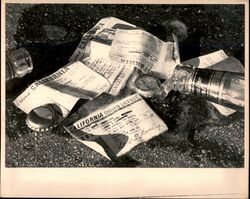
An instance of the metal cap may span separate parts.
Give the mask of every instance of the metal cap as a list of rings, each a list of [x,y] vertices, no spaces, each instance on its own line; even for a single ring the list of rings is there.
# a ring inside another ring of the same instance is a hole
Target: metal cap
[[[35,108],[32,110],[30,112],[27,116],[26,121],[27,126],[31,129],[35,131],[43,132],[48,131],[55,127],[57,124],[57,114],[53,107],[49,105],[45,105],[43,106],[42,106]]]
[[[141,95],[146,98],[152,97],[155,93],[159,91],[160,85],[160,81],[155,77],[151,75],[147,74],[144,74],[137,77],[134,82],[134,87],[135,91]]]

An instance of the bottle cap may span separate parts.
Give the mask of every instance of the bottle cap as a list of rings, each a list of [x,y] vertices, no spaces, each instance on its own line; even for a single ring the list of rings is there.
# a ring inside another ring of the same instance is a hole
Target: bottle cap
[[[151,75],[147,74],[144,74],[137,77],[134,82],[134,87],[135,91],[141,95],[146,98],[152,97],[155,93],[159,91],[160,85],[160,81],[155,77]]]
[[[43,132],[48,131],[55,127],[58,123],[58,114],[54,108],[49,104],[46,105],[34,108],[35,109],[31,110],[26,119],[26,123],[29,128],[35,131]]]

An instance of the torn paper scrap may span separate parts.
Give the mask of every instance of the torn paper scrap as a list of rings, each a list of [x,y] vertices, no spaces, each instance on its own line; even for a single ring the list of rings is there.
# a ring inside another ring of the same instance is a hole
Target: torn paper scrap
[[[220,50],[218,51],[204,55],[191,59],[181,62],[184,64],[189,64],[196,67],[201,68],[207,68],[226,59],[228,57],[223,50]]]
[[[124,98],[106,107],[96,111],[72,124],[71,126],[65,127],[69,133],[80,141],[85,144],[87,140],[87,145],[101,154],[106,157],[112,158],[113,157],[118,157],[127,153],[134,147],[139,144],[147,141],[153,137],[158,135],[168,130],[168,128],[164,122],[160,118],[147,104],[139,94],[134,94]],[[100,147],[96,148],[89,144],[91,140],[94,141],[104,149],[100,151]],[[96,142],[97,138],[100,141]]]
[[[110,58],[119,62],[126,63],[130,63],[141,69],[145,73],[154,72],[163,78],[167,78],[170,74],[167,70],[174,70],[175,66],[178,64],[174,57],[175,54],[174,51],[176,49],[173,42],[165,42],[161,40],[153,35],[143,30],[138,29],[136,30],[128,30],[116,29],[115,36],[113,40],[110,52]]]
[[[124,65],[110,60],[111,59],[100,57],[90,57],[83,60],[83,62],[84,64],[93,70],[107,79],[110,83],[111,84],[113,84],[118,75],[120,74],[124,67]]]
[[[114,61],[109,58],[109,54],[110,46],[98,42],[92,41],[89,42],[90,51],[89,56],[84,59],[81,60],[84,64],[107,79],[110,83],[111,85],[111,89],[107,92],[113,96],[117,96],[122,88],[125,86],[126,82],[132,73],[135,67],[131,64],[126,64]]]
[[[133,66],[128,64],[129,65],[125,65],[123,69],[119,75],[117,77],[111,87],[111,88],[108,93],[114,96],[117,96],[122,88],[124,88],[128,80],[134,71],[134,67]]]
[[[134,66],[130,64],[125,64],[119,63],[108,58],[105,58],[96,56],[92,56],[87,58],[82,61],[85,65],[89,67],[104,77],[110,82],[111,86],[110,90],[106,92],[114,96],[117,96],[122,88],[124,87],[127,81],[133,72],[134,68]]]
[[[91,99],[106,91],[110,89],[110,84],[107,79],[97,73],[82,63],[78,61],[70,64],[60,69],[54,73],[42,79],[37,81],[32,84],[20,95],[15,99],[14,104],[19,108],[26,113],[28,113],[33,109],[40,106],[50,103],[54,103],[58,105],[62,110],[63,116],[66,117],[73,107],[79,98]]]
[[[79,44],[69,60],[72,61],[78,61],[83,59],[86,58],[86,48],[87,44],[90,40],[94,40],[100,43],[103,43],[107,45],[111,45],[115,31],[118,28],[127,28],[125,29],[132,28],[136,28],[136,26],[134,25],[114,17],[109,17],[101,19],[91,30],[90,30],[84,34]]]
[[[109,58],[109,53],[111,48],[111,44],[117,28],[125,28],[129,29],[137,27],[133,25],[119,19],[112,17],[108,17],[110,18],[105,18],[98,22],[96,26],[97,28],[95,33],[91,28],[90,33],[92,35],[88,39],[88,33],[85,34],[82,39],[83,44],[81,41],[75,52],[70,59],[79,60],[92,69],[96,72],[108,79],[111,85],[111,89],[107,92],[113,96],[117,96],[122,88],[125,86],[126,82],[134,70],[134,66],[131,64],[126,64],[114,61]],[[80,53],[77,57],[77,52]]]
[[[174,53],[173,57],[176,61],[177,64],[180,64],[181,62],[180,55],[179,46],[179,42],[177,36],[174,34],[172,34],[174,42]]]

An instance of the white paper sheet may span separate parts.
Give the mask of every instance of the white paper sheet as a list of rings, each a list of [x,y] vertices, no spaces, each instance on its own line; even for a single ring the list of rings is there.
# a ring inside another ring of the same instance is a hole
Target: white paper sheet
[[[72,135],[83,143],[87,141],[88,146],[92,148],[106,157],[110,157],[110,154],[102,150],[98,147],[97,149],[92,145],[89,144],[90,141],[94,141],[100,145],[100,138],[106,146],[102,145],[103,148],[107,147],[106,150],[113,154],[113,157],[118,157],[129,152],[132,148],[141,143],[147,141],[153,137],[158,135],[168,130],[168,128],[166,125],[147,104],[140,95],[136,94],[124,98],[102,109],[98,110],[83,118],[75,122],[72,126],[66,127],[66,130]],[[99,142],[96,140],[99,139]]]
[[[110,43],[113,39],[114,34],[117,27],[128,27],[135,28],[136,26],[124,21],[114,17],[108,17],[102,19],[90,30],[84,34],[78,46],[72,55],[69,60],[72,61],[78,61],[84,59],[86,55],[86,49],[85,49],[89,41],[93,39],[100,43],[103,42],[106,44],[110,44],[111,46],[111,43]]]
[[[62,110],[64,118],[69,113],[79,98],[91,99],[106,91],[110,88],[110,84],[108,80],[97,73],[82,63],[78,61],[70,64],[60,69],[51,75],[33,83],[20,95],[15,99],[14,104],[19,108],[26,113],[28,113],[33,109],[40,106],[50,103],[54,103],[58,105]]]
[[[166,78],[173,73],[171,73],[174,69],[178,62],[174,57],[176,48],[174,42],[165,42],[161,40],[153,35],[143,30],[125,30],[117,29],[112,44],[110,54],[110,58],[118,62],[134,64],[135,66],[139,68],[145,73],[153,72],[162,78]]]

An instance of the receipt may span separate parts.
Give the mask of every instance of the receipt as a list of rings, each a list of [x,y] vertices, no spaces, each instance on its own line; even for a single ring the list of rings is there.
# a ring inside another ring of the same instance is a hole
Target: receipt
[[[77,101],[77,100],[81,98],[86,99],[91,99],[106,91],[110,89],[110,84],[108,80],[91,69],[82,63],[78,61],[70,64],[60,69],[54,73],[42,79],[37,81],[32,84],[20,95],[15,99],[14,104],[19,108],[26,113],[28,113],[33,109],[40,106],[50,103],[54,103],[58,105],[61,109],[64,117],[66,117]]]
[[[147,141],[153,137],[168,130],[168,128],[164,122],[160,118],[147,104],[139,94],[135,94],[124,98],[102,109],[98,110],[83,118],[73,123],[71,126],[65,127],[69,133],[84,144],[87,142],[87,146],[91,146],[90,142],[95,140],[94,145],[98,144],[99,148],[90,147],[108,158],[118,157],[127,153],[134,147],[139,144]],[[100,142],[101,138],[102,142]]]
[[[87,45],[90,40],[94,40],[99,43],[102,43],[106,45],[111,45],[113,38],[115,34],[115,30],[118,28],[136,28],[136,26],[134,25],[114,17],[108,17],[100,20],[94,27],[84,34],[81,40],[76,49],[72,55],[69,60],[72,61],[78,61],[83,59],[86,58],[86,49]]]
[[[96,58],[92,58],[86,59],[82,62],[90,68],[104,77],[111,83],[109,84],[113,84],[118,75],[120,74],[123,69],[124,65],[116,62],[111,61],[111,60],[100,57],[94,57]]]
[[[178,62],[175,58],[175,50],[176,50],[174,42],[165,42],[161,40],[153,35],[143,30],[126,30],[116,29],[115,36],[112,43],[110,53],[110,58],[117,61],[124,63],[129,63],[134,65],[139,68],[145,73],[154,72],[158,75],[163,78],[167,78],[171,73],[167,71],[173,71]]]
[[[90,45],[90,52],[89,57],[85,58],[86,59],[81,60],[84,64],[96,72],[104,77],[110,82],[111,86],[110,91],[106,91],[113,96],[117,96],[122,88],[124,87],[128,79],[132,73],[134,69],[134,66],[130,64],[126,64],[114,61],[110,59],[108,55],[109,55],[110,46],[98,42],[92,41],[91,41],[89,47]]]

